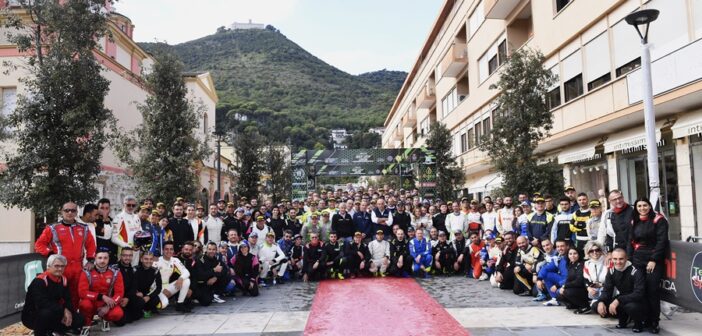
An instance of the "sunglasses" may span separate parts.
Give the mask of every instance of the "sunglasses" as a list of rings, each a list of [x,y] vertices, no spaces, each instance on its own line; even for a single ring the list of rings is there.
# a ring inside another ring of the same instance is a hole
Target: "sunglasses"
[[[68,213],[76,213],[77,211],[77,209],[63,209],[63,212]]]
[[[136,207],[136,204],[127,204],[126,206],[131,208],[132,207]]]
[[[591,253],[602,252],[602,250],[598,248],[594,248],[596,249],[592,249],[588,252]]]

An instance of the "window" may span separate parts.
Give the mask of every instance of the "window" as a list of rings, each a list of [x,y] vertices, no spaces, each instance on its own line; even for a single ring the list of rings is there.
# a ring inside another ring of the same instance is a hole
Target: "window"
[[[613,51],[614,66],[617,70],[615,75],[618,77],[628,72],[636,67],[632,67],[626,71],[620,71],[619,69],[629,65],[633,61],[640,57],[641,49],[640,40],[634,29],[623,20],[622,20],[612,27]]]
[[[621,66],[616,69],[616,76],[619,77],[628,73],[641,66],[641,61],[640,57],[639,57]]]
[[[445,117],[458,105],[459,101],[457,94],[457,90],[454,86],[449,92],[442,100],[442,107],[443,111],[442,112],[443,117]]]
[[[0,119],[7,119],[14,111],[16,107],[17,99],[17,93],[15,87],[7,87],[5,88],[0,88]],[[5,131],[9,133],[9,128],[6,128]]]
[[[467,144],[466,137],[466,133],[464,133],[460,135],[460,143],[461,153],[466,152],[467,150]]]
[[[585,58],[585,76],[588,83],[588,91],[596,88],[610,81],[611,77],[609,45],[609,40],[607,32],[604,32],[589,42],[584,46]]]
[[[549,109],[553,109],[561,105],[561,101],[560,86],[556,86],[555,88],[550,91],[547,95],[547,104]]]
[[[430,129],[430,119],[431,118],[427,117],[421,121],[420,126],[420,136],[422,136],[422,137],[428,134]]]
[[[572,0],[555,0],[556,12],[557,13],[561,11],[565,6],[569,4]]]
[[[482,123],[483,129],[483,135],[485,136],[489,136],[491,132],[492,127],[491,126],[491,122],[490,117],[485,118]]]
[[[496,71],[498,67],[506,62],[507,58],[507,50],[506,39],[502,38],[493,44],[479,60],[479,75],[481,83]]]
[[[565,102],[568,102],[574,99],[583,94],[583,86],[582,75],[577,75],[577,76],[565,82],[564,85]]]
[[[485,18],[484,11],[484,7],[482,3],[478,3],[474,11],[469,18],[468,22],[469,30],[468,35],[469,33],[469,38],[475,34],[482,23],[484,22]]]
[[[564,93],[565,103],[583,94],[582,61],[582,55],[581,50],[577,50],[562,61],[564,85]]]
[[[501,65],[505,63],[507,59],[507,51],[506,40],[503,40],[498,46],[498,64]]]
[[[482,134],[482,127],[481,123],[477,123],[474,128],[475,130],[475,143],[477,147],[481,142]]]
[[[467,136],[468,148],[469,150],[474,148],[475,146],[474,138],[475,139],[474,133],[474,129],[472,128],[467,131]]]

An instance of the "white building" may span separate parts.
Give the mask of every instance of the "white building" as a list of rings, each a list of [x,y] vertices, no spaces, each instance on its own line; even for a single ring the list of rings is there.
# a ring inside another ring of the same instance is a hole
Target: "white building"
[[[265,29],[265,25],[261,23],[253,23],[250,19],[248,23],[244,23],[234,22],[230,27],[230,29],[235,30],[240,30],[238,29],[245,30],[254,29],[258,29],[260,30]]]

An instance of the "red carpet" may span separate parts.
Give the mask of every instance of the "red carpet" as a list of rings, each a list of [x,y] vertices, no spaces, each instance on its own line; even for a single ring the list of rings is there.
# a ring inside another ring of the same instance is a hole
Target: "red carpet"
[[[468,335],[467,331],[437,302],[422,289],[414,279],[379,278],[377,279],[356,279],[340,281],[336,280],[322,281],[314,298],[311,311],[305,329],[304,335],[332,335],[337,336],[362,335],[366,336],[377,335],[389,336],[398,335]]]

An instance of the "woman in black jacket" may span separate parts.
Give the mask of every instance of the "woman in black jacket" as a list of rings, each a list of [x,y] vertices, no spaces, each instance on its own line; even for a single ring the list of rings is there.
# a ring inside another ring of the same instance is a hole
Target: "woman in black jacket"
[[[636,212],[632,219],[629,237],[628,254],[635,268],[641,271],[645,270],[646,296],[648,303],[648,315],[646,321],[652,333],[659,333],[660,299],[659,284],[664,272],[665,266],[664,262],[669,242],[668,233],[669,223],[663,214],[655,212],[648,198],[639,198],[634,204]]]
[[[574,309],[578,310],[588,306],[588,299],[583,272],[583,263],[580,259],[580,255],[577,249],[571,247],[568,251],[568,272],[565,284],[559,289],[558,301],[564,303],[567,309]]]
[[[240,246],[237,255],[232,258],[231,262],[234,272],[234,276],[233,278],[238,288],[245,294],[254,297],[259,295],[258,285],[259,271],[259,263],[257,257],[249,252],[249,247],[248,242],[244,241]]]

